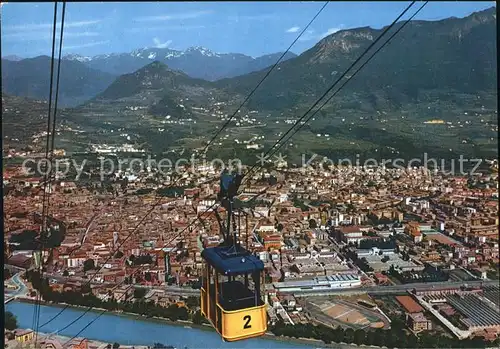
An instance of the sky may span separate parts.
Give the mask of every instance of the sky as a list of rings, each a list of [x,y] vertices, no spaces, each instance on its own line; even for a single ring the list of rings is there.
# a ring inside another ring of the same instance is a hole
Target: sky
[[[146,47],[167,47],[178,50],[184,50],[192,46],[201,46],[220,53],[242,53],[253,57],[286,50],[325,2],[296,1],[292,2],[222,2],[91,2],[67,3],[64,29],[63,54],[79,54],[87,56],[109,53],[120,53]],[[51,54],[51,44],[54,3],[10,3],[6,2],[0,9],[1,35],[1,56],[16,55],[24,58]],[[335,2],[331,1],[290,51],[299,54],[315,45],[321,38],[338,30],[367,26],[380,28],[391,23],[410,2]],[[464,17],[473,12],[495,6],[495,2],[431,2],[414,19],[437,20],[453,16]],[[415,6],[404,18],[408,17],[420,6],[418,1]],[[59,26],[62,9],[61,4],[58,10]]]

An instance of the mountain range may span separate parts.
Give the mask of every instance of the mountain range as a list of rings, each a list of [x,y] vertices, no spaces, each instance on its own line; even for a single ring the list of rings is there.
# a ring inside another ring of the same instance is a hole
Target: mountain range
[[[246,74],[255,71],[261,70],[275,63],[282,53],[269,54],[255,58],[242,54],[236,53],[229,53],[225,54],[213,52],[206,48],[200,47],[191,47],[184,51],[175,50],[167,48],[144,48],[128,53],[98,55],[93,57],[89,57],[78,55],[66,55],[63,59],[82,62],[91,68],[118,75],[131,73],[154,61],[158,61],[166,64],[172,69],[179,70],[194,78],[198,78],[210,81]],[[286,60],[298,56],[288,51],[282,60]]]
[[[74,54],[63,56],[61,70],[60,104],[64,106],[75,106],[103,91],[118,76],[131,73],[153,62],[158,61],[166,64],[172,69],[181,71],[191,77],[212,81],[223,78],[238,76],[263,69],[274,64],[283,53],[276,53],[253,58],[244,54],[232,53],[225,54],[215,53],[206,48],[198,47],[193,47],[183,51],[174,50],[166,48],[144,48],[128,53],[99,55],[91,57]],[[13,95],[39,99],[48,99],[48,94],[50,63],[50,57],[42,56],[26,59],[16,56],[7,56],[2,58],[2,84],[5,93]],[[282,61],[296,57],[295,53],[287,52]]]
[[[338,97],[333,99],[331,105],[370,114],[379,110],[399,110],[406,105],[433,101],[440,93],[439,102],[450,101],[460,104],[455,98],[459,94],[467,95],[496,91],[496,26],[495,7],[461,19],[453,18],[437,21],[412,21],[353,78],[346,76],[350,80]],[[282,62],[250,99],[248,108],[269,111],[295,110],[302,105],[308,105],[326,90],[349,65],[382,33],[385,28],[375,29],[365,27],[339,31],[324,38],[313,47],[299,56]],[[139,69],[134,75],[143,77],[133,83],[123,77],[134,76],[129,74],[116,80],[109,88],[117,98],[131,97],[128,93],[133,85],[136,93],[145,89],[161,94],[171,90],[171,80],[158,80],[158,76],[174,74],[175,69],[157,60],[150,70]],[[269,68],[239,76],[203,83],[198,79],[189,79],[188,74],[183,74],[184,85],[211,87],[229,96],[244,96],[257,85]],[[149,75],[157,83],[152,87],[143,81]],[[102,96],[110,96],[110,91],[104,91]],[[402,21],[395,26],[402,26]]]
[[[474,94],[480,91],[491,91],[496,89],[497,60],[496,55],[496,14],[494,7],[487,10],[474,13],[462,19],[450,18],[438,21],[412,21],[385,47],[370,61],[357,76],[350,80],[339,96],[337,102],[361,111],[373,112],[377,110],[399,109],[405,104],[425,101],[427,91],[447,91],[440,98],[454,99],[458,93]],[[337,78],[382,32],[386,28],[376,29],[366,27],[339,31],[321,40],[313,47],[296,58],[279,64],[279,72],[268,78],[251,99],[249,106],[253,108],[266,106],[277,109],[293,108],[302,103],[309,103],[326,90]],[[214,84],[224,90],[245,93],[254,87],[267,71],[263,70],[235,78],[219,80]],[[349,101],[354,94],[357,96],[355,102]],[[403,21],[396,25],[401,26]]]
[[[41,100],[49,100],[51,58],[47,56],[38,56],[38,57],[16,61],[7,60],[2,58],[1,63],[2,89],[2,93],[17,96]],[[60,106],[75,106],[88,100],[103,91],[115,80],[116,76],[111,74],[100,71],[90,68],[79,62],[62,60],[60,74],[60,84],[58,102]],[[59,62],[55,59],[54,66],[54,70],[56,73]]]
[[[353,78],[351,71],[343,80],[349,82],[302,131],[312,135],[303,138],[303,145],[317,151],[342,148],[347,144],[379,151],[388,147],[406,147],[413,153],[429,150],[445,152],[467,151],[473,155],[487,148],[491,152],[497,146],[484,141],[497,135],[490,135],[491,128],[476,124],[465,129],[439,129],[420,126],[427,119],[439,118],[454,122],[470,115],[486,119],[497,109],[496,72],[496,8],[492,7],[463,18],[452,18],[436,21],[412,21]],[[90,125],[97,131],[101,125],[116,122],[117,117],[144,141],[150,142],[152,148],[165,148],[165,142],[185,137],[184,146],[202,142],[208,131],[221,123],[220,115],[230,115],[243,99],[257,84],[268,71],[269,67],[246,74],[213,81],[197,78],[183,69],[164,62],[170,51],[153,51],[146,49],[133,53],[137,59],[147,59],[150,63],[133,72],[119,76],[112,83],[113,75],[93,68],[89,64],[102,60],[96,58],[66,57],[62,66],[72,63],[80,68],[72,78],[78,86],[78,74],[102,74],[99,79],[109,81],[108,86],[98,85],[89,78],[87,86],[93,88],[94,97],[79,107],[66,112],[73,122]],[[257,90],[242,110],[242,116],[253,109],[257,123],[265,122],[266,127],[261,127],[254,134],[266,133],[266,140],[273,141],[286,125],[281,120],[300,116],[384,30],[364,27],[339,31],[324,38],[313,47],[300,55],[280,63],[277,68]],[[165,116],[196,120],[187,137],[183,128],[171,125],[172,136],[156,133],[153,128],[161,126]],[[207,59],[227,59],[205,49],[195,48],[196,53],[172,53],[173,57],[203,57]],[[327,133],[334,138],[336,143],[316,142],[309,137]],[[236,127],[242,123],[240,116],[232,125],[231,138],[236,137]],[[240,133],[242,138],[250,136],[251,128]],[[197,63],[197,68],[211,69],[206,65]],[[10,74],[10,83],[15,85],[14,75]],[[11,64],[23,64],[25,60]]]

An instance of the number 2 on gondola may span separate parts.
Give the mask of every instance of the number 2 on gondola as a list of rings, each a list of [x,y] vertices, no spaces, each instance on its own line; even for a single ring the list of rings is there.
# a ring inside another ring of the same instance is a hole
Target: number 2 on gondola
[[[247,329],[251,328],[250,322],[251,320],[251,316],[249,315],[247,315],[243,317],[244,322],[245,320],[244,327],[242,328]]]

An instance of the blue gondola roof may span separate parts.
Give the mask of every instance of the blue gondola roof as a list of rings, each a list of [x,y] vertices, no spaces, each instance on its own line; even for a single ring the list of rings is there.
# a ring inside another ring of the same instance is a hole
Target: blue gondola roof
[[[225,252],[234,248],[232,247],[215,247],[213,248],[207,248],[203,250],[202,257],[213,267],[219,272],[225,275],[236,275],[255,272],[264,270],[264,265],[262,261],[252,254],[232,256],[226,255]]]
[[[235,178],[235,175],[227,173],[226,173],[221,176],[221,184],[222,188],[226,190],[226,191],[230,189],[229,188],[232,182],[234,182]]]

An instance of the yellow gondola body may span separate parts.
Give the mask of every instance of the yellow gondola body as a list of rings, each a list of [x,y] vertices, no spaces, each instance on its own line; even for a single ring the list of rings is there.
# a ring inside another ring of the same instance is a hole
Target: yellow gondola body
[[[201,312],[211,323],[225,341],[235,341],[264,335],[267,330],[267,316],[266,305],[262,300],[261,296],[264,285],[264,266],[262,261],[241,247],[237,246],[221,246],[202,250],[202,256],[205,260],[203,280],[201,290]]]

